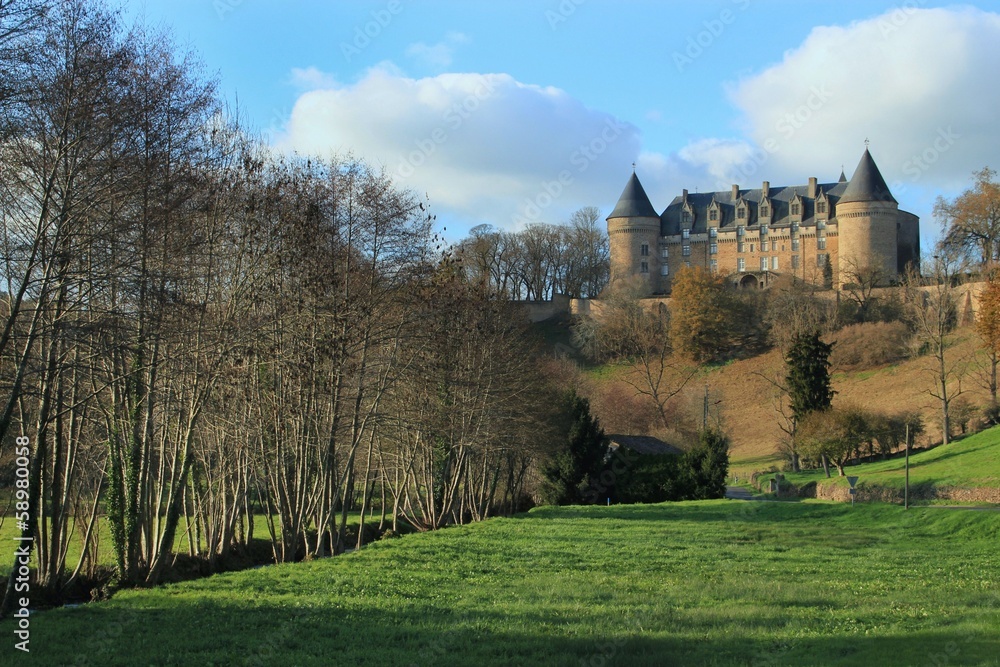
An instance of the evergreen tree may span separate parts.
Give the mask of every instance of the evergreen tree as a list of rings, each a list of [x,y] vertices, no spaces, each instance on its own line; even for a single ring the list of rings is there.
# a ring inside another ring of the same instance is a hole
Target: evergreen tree
[[[543,466],[542,471],[544,477],[543,494],[546,502],[562,505],[571,504],[581,504],[595,499],[588,489],[597,487],[608,449],[607,440],[598,420],[591,415],[588,400],[577,395],[574,390],[566,395],[564,410],[565,426],[561,430],[565,438],[549,463]]]
[[[721,498],[725,496],[729,459],[729,440],[721,431],[706,429],[700,433],[698,444],[684,455],[683,468],[686,468],[687,480],[686,499],[697,500]]]
[[[788,389],[793,421],[793,441],[795,436],[794,429],[806,416],[815,411],[824,411],[830,408],[834,392],[831,387],[829,358],[833,345],[823,342],[818,331],[807,334],[796,334],[793,338],[792,344],[785,360],[787,368],[786,384]],[[792,455],[793,469],[797,471],[799,467],[798,455],[793,446]]]
[[[791,347],[786,358],[787,374],[786,380],[790,396],[793,418],[798,422],[813,411],[829,409],[833,395],[829,370],[830,365],[829,358],[833,344],[823,343],[817,330],[809,334],[798,334],[793,339]]]

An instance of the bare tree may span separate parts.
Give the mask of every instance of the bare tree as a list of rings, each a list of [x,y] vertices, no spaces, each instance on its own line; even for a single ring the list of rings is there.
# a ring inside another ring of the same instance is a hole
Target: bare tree
[[[933,387],[927,392],[940,403],[942,443],[948,445],[950,437],[950,406],[952,401],[964,392],[960,383],[965,372],[962,360],[954,358],[951,348],[951,333],[957,324],[957,306],[954,294],[954,283],[961,272],[961,265],[953,253],[947,254],[943,250],[928,262],[930,269],[929,284],[925,286],[919,275],[913,269],[906,276],[907,316],[919,340],[928,347],[931,360],[926,372],[933,378]]]

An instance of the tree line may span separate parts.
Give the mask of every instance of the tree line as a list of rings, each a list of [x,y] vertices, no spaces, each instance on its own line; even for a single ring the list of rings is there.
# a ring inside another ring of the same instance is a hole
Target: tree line
[[[395,185],[386,174],[353,157],[322,159],[276,155],[241,125],[237,112],[227,108],[194,54],[183,52],[166,33],[126,24],[97,1],[0,1],[0,214],[1,218],[0,457],[5,463],[3,485],[11,487],[14,437],[28,437],[31,448],[28,490],[15,499],[29,515],[21,535],[33,539],[36,590],[57,594],[99,574],[100,522],[109,525],[115,580],[120,585],[153,585],[164,578],[179,543],[212,568],[263,536],[278,562],[329,555],[360,545],[368,521],[383,531],[407,525],[424,531],[521,507],[530,470],[551,444],[554,401],[516,307],[496,282],[477,280],[434,234],[429,204]],[[81,557],[69,560],[73,540]]]
[[[556,293],[575,298],[597,298],[609,282],[609,241],[597,207],[584,207],[573,214],[568,222],[561,224],[533,223],[518,231],[501,231],[489,225],[480,225],[470,230],[470,235],[458,244],[455,251],[470,279],[484,281],[500,292],[515,300],[541,301],[550,300]]]

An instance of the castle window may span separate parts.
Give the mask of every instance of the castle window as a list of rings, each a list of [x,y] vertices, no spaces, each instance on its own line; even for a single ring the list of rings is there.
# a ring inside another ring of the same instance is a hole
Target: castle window
[[[820,250],[825,250],[826,248],[826,238],[822,236],[821,236],[817,238],[817,249]]]
[[[661,256],[664,260],[668,258],[668,247],[664,245],[661,249]]]
[[[755,251],[755,245],[752,243],[751,243],[749,248],[749,252],[752,253],[756,252]]]
[[[711,245],[710,243],[709,253],[714,255],[718,253],[718,246],[716,243],[712,243]]]
[[[827,206],[826,202],[816,202],[816,212],[824,214],[827,212]]]
[[[647,262],[641,262],[640,267],[640,273],[646,274],[649,273],[649,266]]]
[[[666,264],[662,264],[661,267],[661,276],[668,276],[669,274],[669,266]]]
[[[769,250],[769,242],[766,240],[762,240],[760,244],[761,253],[762,252],[768,252]]]
[[[816,221],[816,226],[817,230],[820,230],[825,229],[826,225],[825,222],[821,221]]]
[[[791,240],[792,251],[795,252],[799,251],[800,247],[800,240],[796,238]]]
[[[771,270],[776,271],[778,271],[779,267],[779,257],[775,256],[771,258]]]
[[[737,247],[737,252],[742,254],[745,250],[745,244],[742,242],[738,242]]]
[[[769,206],[765,205],[760,206],[760,216],[763,217],[770,217],[770,211]]]
[[[718,228],[716,227],[710,227],[709,230],[709,237],[712,238],[716,238],[718,233]]]
[[[640,250],[641,257],[642,256],[649,256],[649,246],[646,244],[642,244]]]
[[[760,260],[760,270],[765,272],[768,271],[769,262],[767,257],[761,257]]]
[[[689,229],[686,229],[682,230],[682,238],[685,239],[689,239],[690,237],[690,231]]]
[[[798,223],[793,222],[791,225],[791,233],[795,234],[799,232],[799,227]]]
[[[737,232],[737,236],[740,237],[744,236],[745,232],[745,226],[741,225],[739,227],[738,225],[736,232]]]
[[[791,260],[791,266],[793,270],[798,269],[800,264],[800,259],[799,255],[792,255]]]
[[[797,216],[801,214],[801,206],[797,203],[793,203],[790,207],[790,215]]]
[[[746,208],[741,206],[737,210],[737,218],[742,220],[746,218]]]
[[[711,209],[709,212],[709,220],[712,221],[717,221],[718,219],[718,210],[716,209]]]
[[[691,224],[691,213],[686,210],[681,212],[681,223]]]
[[[710,260],[709,267],[710,271],[713,273],[717,273],[718,271],[718,261],[713,259],[714,260]]]
[[[766,225],[762,225],[761,224],[759,233],[762,238],[768,234],[768,228]]]
[[[689,245],[683,245],[682,248],[682,256],[690,256],[691,254],[691,246]]]
[[[745,259],[743,258],[738,258],[737,261],[737,271],[742,272],[746,271],[745,266]]]
[[[817,267],[822,267],[826,265],[828,261],[828,255],[823,253],[819,253],[821,254],[817,254]]]

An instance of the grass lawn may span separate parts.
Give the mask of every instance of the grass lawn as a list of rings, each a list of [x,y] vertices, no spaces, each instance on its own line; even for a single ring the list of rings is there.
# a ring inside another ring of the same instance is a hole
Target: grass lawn
[[[951,486],[972,488],[979,487],[1000,488],[1000,426],[942,446],[910,455],[910,485],[931,483],[937,486],[947,487]],[[845,467],[846,474],[859,476],[859,484],[877,484],[888,487],[902,489],[905,482],[905,460],[901,457],[888,460]],[[785,478],[798,486],[811,481],[825,482],[825,473],[820,469],[797,473],[785,473]],[[837,478],[837,469],[831,465],[832,483],[848,485],[846,478]]]
[[[870,505],[709,501],[660,505],[538,509],[526,515],[380,542],[348,556],[221,575],[152,590],[120,593],[110,602],[37,614],[31,621],[32,664],[135,665],[856,665],[1000,665],[1000,513]]]

